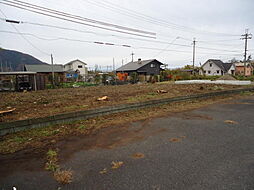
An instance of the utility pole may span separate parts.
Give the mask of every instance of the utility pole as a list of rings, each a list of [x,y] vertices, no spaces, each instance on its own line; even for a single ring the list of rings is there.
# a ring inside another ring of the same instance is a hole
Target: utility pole
[[[114,76],[115,84],[116,86],[117,78],[115,66],[115,59],[113,57],[113,70]]]
[[[6,67],[5,68],[7,73],[8,71],[8,61],[6,61]]]
[[[247,58],[248,40],[251,39],[252,39],[252,34],[248,33],[248,29],[246,29],[246,31],[244,35],[241,36],[244,37],[240,39],[245,40],[245,44],[244,59],[244,76],[246,76],[246,66]]]
[[[194,37],[193,42],[193,74],[192,72],[193,76],[195,73],[194,69],[195,71],[195,55],[196,51],[195,53],[196,47],[196,40]]]
[[[2,59],[1,62],[1,72],[3,72],[3,68]]]
[[[113,73],[115,69],[115,59],[113,57]]]
[[[54,67],[53,60],[53,56],[51,53],[51,59],[52,73],[52,83],[53,87],[55,87],[54,74]]]
[[[134,60],[134,55],[136,55],[132,52],[131,54],[132,58],[132,63]]]

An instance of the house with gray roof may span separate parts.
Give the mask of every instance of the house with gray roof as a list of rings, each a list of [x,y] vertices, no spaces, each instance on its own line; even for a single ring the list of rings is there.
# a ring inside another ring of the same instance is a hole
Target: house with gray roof
[[[235,75],[235,72],[236,68],[234,63],[224,63],[220,60],[214,59],[210,59],[204,63],[201,67],[201,68],[199,72],[200,75],[215,76],[222,76],[227,74],[231,75]]]
[[[116,70],[117,73],[126,73],[129,75],[134,72],[135,72],[139,75],[144,75],[147,80],[150,76],[153,76],[160,75],[160,71],[164,70],[160,67],[164,64],[155,59],[145,60],[143,60],[139,59],[139,60],[134,62],[130,62],[125,65],[124,65]]]

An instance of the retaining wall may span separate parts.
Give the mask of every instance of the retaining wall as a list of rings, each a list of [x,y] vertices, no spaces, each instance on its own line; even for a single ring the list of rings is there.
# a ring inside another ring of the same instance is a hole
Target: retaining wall
[[[218,80],[214,81],[208,80],[185,80],[181,81],[175,81],[175,84],[219,84],[234,85],[251,85],[251,81],[246,81],[230,80]]]

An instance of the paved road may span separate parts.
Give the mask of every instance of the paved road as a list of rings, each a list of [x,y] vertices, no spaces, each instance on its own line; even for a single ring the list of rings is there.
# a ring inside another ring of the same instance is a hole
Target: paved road
[[[165,117],[138,122],[103,130],[98,134],[94,136],[94,142],[87,146],[85,141],[78,146],[84,147],[70,155],[69,159],[61,163],[64,168],[71,168],[74,172],[74,181],[69,185],[61,186],[62,190],[69,189],[120,190],[163,190],[174,189],[181,190],[185,189],[198,190],[221,190],[225,189],[230,190],[254,190],[254,97],[247,98],[231,101],[218,105],[214,105],[196,110],[176,114]],[[60,187],[52,178],[49,173],[42,171],[19,171],[0,179],[1,187],[7,189],[14,185],[20,189],[56,189]],[[78,139],[72,138],[63,146],[63,150],[75,149]],[[111,169],[111,161],[123,161],[123,166],[117,169]],[[137,159],[132,156],[135,152],[144,154],[144,158]],[[105,168],[107,168],[107,173],[103,174],[98,173]],[[225,123],[224,120],[231,120],[238,123]]]

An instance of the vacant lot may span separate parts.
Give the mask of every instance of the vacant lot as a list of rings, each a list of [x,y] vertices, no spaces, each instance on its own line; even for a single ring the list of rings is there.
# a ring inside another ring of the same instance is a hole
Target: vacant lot
[[[81,88],[59,89],[39,91],[35,92],[13,93],[0,93],[0,110],[4,110],[12,108],[16,108],[16,110],[12,113],[0,116],[0,122],[5,122],[47,116],[61,113],[77,111],[125,103],[132,103],[136,102],[162,98],[166,98],[178,96],[196,94],[217,91],[224,89],[242,88],[238,86],[215,85],[205,84],[200,84],[178,85],[167,83],[158,83],[154,84],[141,84],[117,86],[102,86]],[[108,101],[97,101],[98,98],[103,96],[108,96]],[[168,93],[157,93],[157,90],[164,90]]]

